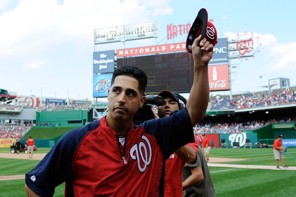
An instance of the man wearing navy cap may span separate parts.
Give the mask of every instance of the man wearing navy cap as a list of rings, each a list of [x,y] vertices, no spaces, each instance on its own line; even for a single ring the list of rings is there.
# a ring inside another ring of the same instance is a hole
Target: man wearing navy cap
[[[182,178],[182,174],[183,168],[186,162],[190,163],[194,163],[197,159],[198,143],[191,143],[184,146],[171,155],[165,162],[165,172],[164,193],[164,197],[181,197],[183,194]],[[167,117],[176,112],[184,108],[181,103],[177,94],[167,91],[161,91],[158,95],[162,97],[165,103],[164,105],[158,107],[159,117]],[[202,171],[200,174],[202,175]]]
[[[214,187],[209,174],[207,164],[200,162],[205,159],[199,157],[204,157],[198,147],[198,140],[195,139],[195,143],[190,143],[184,146],[179,149],[168,158],[165,163],[165,172],[164,195],[166,197],[177,197],[195,195],[211,196],[211,197],[215,196],[215,192]],[[184,108],[185,103],[181,101],[186,102],[185,98],[178,94],[167,91],[162,91],[157,95],[163,97],[165,104],[158,107],[158,112],[160,117],[166,117]],[[184,173],[183,175],[185,163],[191,171],[187,173],[184,178]],[[191,189],[191,187],[195,186],[198,185],[198,189]]]

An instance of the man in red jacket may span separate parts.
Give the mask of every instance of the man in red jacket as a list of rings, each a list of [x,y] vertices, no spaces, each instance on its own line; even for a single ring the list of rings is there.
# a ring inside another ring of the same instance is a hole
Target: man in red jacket
[[[47,155],[29,172],[25,176],[26,188],[27,195],[31,197],[38,196],[53,196],[56,187],[65,182],[65,196],[138,196],[147,197],[162,196],[163,190],[163,175],[164,163],[176,150],[189,143],[194,141],[192,127],[204,117],[209,99],[208,64],[213,54],[213,45],[200,36],[194,40],[192,47],[192,54],[194,62],[193,81],[188,100],[185,108],[168,117],[145,121],[139,125],[133,124],[133,117],[146,101],[145,91],[147,84],[147,75],[137,67],[131,66],[123,66],[116,69],[113,74],[111,81],[111,86],[108,91],[108,114],[100,119],[83,127],[74,129],[68,132],[55,144]]]

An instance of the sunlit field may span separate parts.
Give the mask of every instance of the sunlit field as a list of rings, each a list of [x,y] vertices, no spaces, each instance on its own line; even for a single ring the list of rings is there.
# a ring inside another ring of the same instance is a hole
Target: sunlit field
[[[295,183],[296,171],[286,170],[264,170],[258,169],[238,168],[216,167],[209,167],[217,195],[217,197],[250,197],[279,197],[283,196],[287,197],[291,197],[295,196]],[[234,164],[253,165],[267,165],[275,166],[275,162],[273,156],[272,148],[259,149],[257,148],[241,148],[237,149],[229,148],[222,149],[212,148],[210,156],[210,161],[209,166],[211,163],[211,158],[238,158],[243,160],[222,163]],[[0,158],[0,176],[15,175],[23,175],[35,166],[40,161],[25,159],[12,159]],[[4,180],[0,181],[0,197],[19,197],[26,196],[24,190],[24,179],[19,180]],[[296,166],[296,149],[289,148],[285,156],[286,164],[290,166]],[[56,188],[55,197],[63,196],[64,190],[64,185],[61,185]],[[39,148],[37,152],[40,153],[44,153],[48,152],[49,148]],[[0,153],[9,152],[7,148],[1,148]]]

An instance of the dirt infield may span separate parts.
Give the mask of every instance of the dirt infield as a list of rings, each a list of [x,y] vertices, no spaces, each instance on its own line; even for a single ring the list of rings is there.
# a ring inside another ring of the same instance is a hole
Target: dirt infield
[[[7,158],[16,159],[20,159],[41,160],[45,155],[45,153],[35,153],[33,154],[33,158],[28,158],[28,154],[22,153],[19,154],[15,153],[0,153],[0,158]]]
[[[11,175],[9,176],[0,176],[0,181],[15,180],[25,179],[25,176],[23,175]]]
[[[296,167],[294,166],[284,167],[280,167],[280,169],[278,169],[274,166],[268,165],[254,165],[238,164],[231,164],[215,163],[208,163],[208,166],[213,167],[220,167],[233,168],[237,168],[252,169],[256,169],[273,170],[281,170],[296,171]]]
[[[235,158],[219,158],[211,157],[209,161],[211,163],[218,163],[229,162],[240,161],[245,160],[247,159]]]

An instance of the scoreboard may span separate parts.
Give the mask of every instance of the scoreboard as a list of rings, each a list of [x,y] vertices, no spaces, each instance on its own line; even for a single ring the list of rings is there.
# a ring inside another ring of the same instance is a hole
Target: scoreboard
[[[126,66],[136,66],[141,69],[146,73],[148,78],[148,82],[147,86],[146,93],[151,94],[155,94],[161,91],[166,90],[182,93],[187,93],[190,91],[193,81],[193,61],[192,54],[185,52],[174,53],[160,54],[144,56],[131,57],[117,58],[117,67]]]
[[[156,94],[164,90],[181,93],[189,93],[193,82],[193,74],[194,62],[191,54],[186,51],[186,43],[172,43],[170,44],[155,45],[149,46],[144,46],[133,48],[128,48],[105,51],[96,51],[93,55],[93,96],[96,98],[107,97],[108,89],[111,85],[111,79],[114,68],[128,65],[138,67],[147,73],[148,81],[146,92],[148,94]],[[212,57],[209,63],[208,71],[209,85],[210,91],[226,91],[230,90],[230,76],[227,38],[219,38],[217,44],[214,48]]]

